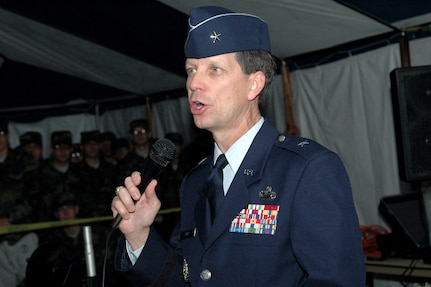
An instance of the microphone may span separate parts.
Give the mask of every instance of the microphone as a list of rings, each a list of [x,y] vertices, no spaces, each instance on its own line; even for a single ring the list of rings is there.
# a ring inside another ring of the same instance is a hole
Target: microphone
[[[141,174],[141,183],[138,187],[142,194],[152,179],[163,171],[171,161],[174,157],[176,149],[175,144],[168,139],[164,138],[156,141],[152,146],[149,153],[149,156],[146,160],[145,166]],[[112,228],[116,229],[121,221],[122,217],[118,214],[117,214],[112,223]]]

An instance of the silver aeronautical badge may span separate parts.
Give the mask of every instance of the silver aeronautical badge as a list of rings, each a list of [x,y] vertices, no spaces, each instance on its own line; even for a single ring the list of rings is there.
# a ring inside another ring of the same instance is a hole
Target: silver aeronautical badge
[[[186,260],[187,259],[183,259],[183,264],[182,269],[183,275],[185,282],[189,282],[189,273],[188,264]]]
[[[274,200],[276,198],[277,194],[276,192],[272,191],[272,187],[271,186],[267,186],[266,189],[259,192],[259,197],[260,199],[269,200]]]

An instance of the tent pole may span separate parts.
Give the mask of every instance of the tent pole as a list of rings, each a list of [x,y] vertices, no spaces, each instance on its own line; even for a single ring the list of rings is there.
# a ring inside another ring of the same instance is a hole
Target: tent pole
[[[295,135],[299,136],[300,132],[295,123],[295,120],[293,112],[293,103],[291,85],[289,68],[288,68],[286,63],[283,59],[282,62],[282,71],[283,89],[285,104],[285,114],[287,121],[287,129],[286,133],[291,135]]]
[[[408,36],[407,38],[405,31],[401,32],[399,43],[400,47],[401,63],[403,68],[404,67],[410,67],[410,56],[409,43]]]

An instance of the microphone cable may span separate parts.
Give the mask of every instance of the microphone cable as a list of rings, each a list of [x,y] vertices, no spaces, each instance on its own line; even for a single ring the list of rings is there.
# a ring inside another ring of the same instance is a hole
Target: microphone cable
[[[105,287],[106,271],[107,263],[109,248],[109,244],[112,234],[118,229],[115,229],[109,228],[109,231],[107,235],[105,246],[104,258],[102,270],[102,282],[101,287]]]

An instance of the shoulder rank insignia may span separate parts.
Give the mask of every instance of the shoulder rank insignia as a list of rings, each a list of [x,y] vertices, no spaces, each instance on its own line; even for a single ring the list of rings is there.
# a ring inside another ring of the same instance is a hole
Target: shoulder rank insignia
[[[306,145],[311,144],[307,141],[303,141],[299,143],[296,145],[302,148]]]

